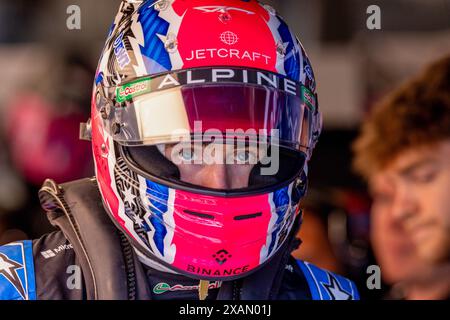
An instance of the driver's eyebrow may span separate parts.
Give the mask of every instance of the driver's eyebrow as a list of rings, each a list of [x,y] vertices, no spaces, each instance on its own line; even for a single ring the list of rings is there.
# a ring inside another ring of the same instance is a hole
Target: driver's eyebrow
[[[438,164],[438,159],[435,158],[431,156],[429,157],[423,158],[419,160],[413,162],[409,164],[403,168],[399,172],[402,177],[406,177],[410,176],[417,170],[424,167],[429,166],[437,166]]]

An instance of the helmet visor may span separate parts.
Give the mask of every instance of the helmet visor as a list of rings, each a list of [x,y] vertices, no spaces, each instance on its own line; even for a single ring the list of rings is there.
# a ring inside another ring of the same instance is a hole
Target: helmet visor
[[[207,69],[188,74],[193,70],[151,78],[143,78],[115,89],[116,104],[108,112],[100,111],[106,128],[117,143],[126,146],[140,146],[172,143],[189,140],[193,137],[231,139],[242,138],[263,141],[270,140],[270,144],[276,144],[305,151],[313,146],[314,135],[320,130],[319,126],[316,97],[312,92],[300,84],[266,72],[228,69]]]

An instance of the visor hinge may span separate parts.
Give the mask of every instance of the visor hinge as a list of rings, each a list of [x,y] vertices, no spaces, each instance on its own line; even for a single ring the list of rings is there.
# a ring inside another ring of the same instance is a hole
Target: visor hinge
[[[86,123],[80,123],[79,135],[79,139],[82,140],[91,141],[92,137],[92,130],[91,119],[89,118]]]
[[[297,188],[301,188],[303,189],[305,185],[305,183],[304,179],[303,179],[299,177],[299,179],[298,177],[295,183],[295,187]]]

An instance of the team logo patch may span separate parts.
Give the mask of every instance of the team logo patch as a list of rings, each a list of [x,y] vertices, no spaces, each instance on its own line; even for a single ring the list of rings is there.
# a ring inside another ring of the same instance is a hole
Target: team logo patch
[[[229,252],[223,249],[221,250],[220,250],[211,256],[216,259],[216,262],[220,265],[221,265],[227,261],[228,259],[232,257],[232,255],[228,253]]]
[[[328,272],[329,282],[330,283],[321,282],[321,285],[326,289],[330,296],[332,300],[352,300],[352,295],[343,289],[339,284],[339,283],[334,276],[329,273]]]
[[[224,6],[201,6],[197,7],[194,7],[194,9],[202,11],[205,13],[209,13],[220,12],[220,13],[230,11],[236,11],[245,13],[251,15],[255,14],[254,12],[240,8]]]
[[[341,276],[336,275],[326,270],[324,270],[307,262],[296,260],[303,273],[309,285],[311,294],[313,300],[359,300],[359,294],[355,284],[351,281]]]
[[[18,273],[18,269],[23,269],[23,265],[9,258],[5,255],[0,253],[0,274],[6,278],[15,288],[19,292],[23,299],[25,299],[25,292],[24,287],[19,277]]]
[[[31,241],[24,241],[10,244],[0,247],[0,299],[11,300],[35,300],[35,286],[33,260],[32,247]]]

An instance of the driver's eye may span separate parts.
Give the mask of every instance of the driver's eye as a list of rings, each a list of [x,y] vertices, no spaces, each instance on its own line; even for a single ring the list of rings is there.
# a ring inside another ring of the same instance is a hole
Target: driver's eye
[[[255,164],[257,160],[257,156],[252,152],[248,150],[236,150],[234,157],[234,159],[237,163],[254,164]]]
[[[188,148],[184,148],[179,152],[179,156],[182,160],[187,162],[192,161],[195,159],[195,153],[191,150],[193,149]]]
[[[250,155],[248,151],[238,151],[236,155],[237,160],[244,162],[248,161],[250,157]]]

